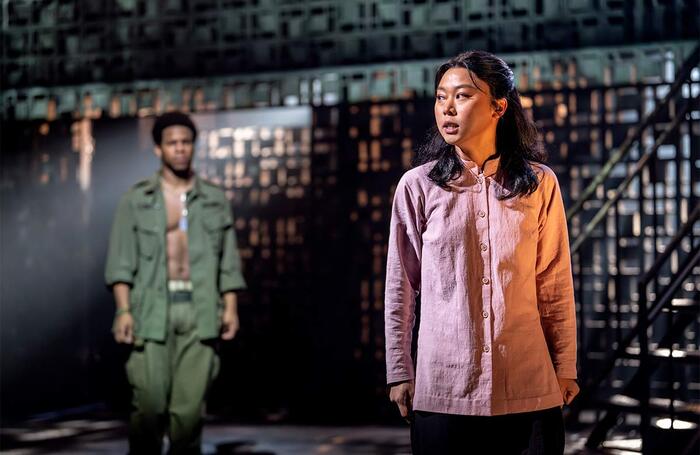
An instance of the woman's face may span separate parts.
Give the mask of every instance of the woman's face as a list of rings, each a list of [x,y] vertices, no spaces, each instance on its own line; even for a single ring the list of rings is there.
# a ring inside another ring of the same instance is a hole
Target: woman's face
[[[495,135],[495,130],[500,113],[493,104],[489,86],[476,76],[470,77],[470,72],[464,68],[451,68],[442,76],[437,89],[434,109],[436,121],[439,132],[448,144],[457,146],[463,149],[470,144],[481,144],[483,138],[489,135]]]

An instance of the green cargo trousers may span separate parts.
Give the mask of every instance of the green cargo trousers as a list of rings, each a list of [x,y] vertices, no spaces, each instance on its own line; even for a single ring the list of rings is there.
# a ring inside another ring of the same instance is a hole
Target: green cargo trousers
[[[149,340],[136,340],[126,365],[127,376],[133,392],[129,434],[130,455],[162,454],[163,435],[167,432],[169,436],[171,454],[201,454],[202,417],[206,393],[218,372],[219,360],[213,347],[199,340],[196,334],[196,320],[195,309],[192,302],[169,303],[168,320],[168,331],[165,342],[157,342]]]

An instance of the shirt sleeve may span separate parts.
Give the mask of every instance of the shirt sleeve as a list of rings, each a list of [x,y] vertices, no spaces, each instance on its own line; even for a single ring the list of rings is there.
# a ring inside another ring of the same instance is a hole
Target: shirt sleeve
[[[109,242],[105,271],[105,282],[108,287],[120,282],[132,285],[137,269],[137,262],[138,248],[135,229],[135,224],[133,212],[128,195],[124,195],[121,199],[118,205],[112,227]]]
[[[391,216],[386,275],[385,298],[385,329],[386,351],[387,383],[391,383],[414,379],[414,370],[411,354],[412,332],[415,321],[415,298],[420,289],[420,262],[422,245],[421,232],[423,207],[421,199],[414,195],[404,176],[400,181],[395,192]]]
[[[536,282],[538,306],[543,330],[556,373],[559,378],[575,379],[577,375],[576,362],[576,318],[568,232],[563,202],[559,185],[555,175],[551,173],[542,183],[545,187],[544,205],[541,212],[536,265]]]
[[[232,215],[229,208],[227,210],[225,224],[223,234],[223,245],[219,271],[219,291],[221,294],[233,291],[246,289],[246,283],[242,273],[241,259],[237,245],[236,235]]]

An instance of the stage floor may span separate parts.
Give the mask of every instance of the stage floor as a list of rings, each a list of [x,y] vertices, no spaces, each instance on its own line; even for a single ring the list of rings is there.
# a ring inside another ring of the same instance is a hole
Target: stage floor
[[[267,455],[311,455],[315,454],[332,455],[399,455],[410,454],[409,431],[407,427],[363,426],[339,427],[335,426],[261,425],[243,425],[211,420],[205,427],[203,447],[204,454]],[[113,419],[73,419],[50,422],[31,422],[23,426],[17,426],[1,429],[3,453],[15,455],[46,454],[90,455],[95,454],[127,454],[126,422]],[[567,454],[602,453],[582,450],[586,434],[567,433]]]

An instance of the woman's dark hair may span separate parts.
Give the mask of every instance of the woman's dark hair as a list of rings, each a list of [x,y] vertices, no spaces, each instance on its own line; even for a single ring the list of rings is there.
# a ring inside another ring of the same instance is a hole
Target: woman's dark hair
[[[439,67],[435,77],[435,91],[446,72],[453,68],[464,68],[468,70],[474,83],[474,75],[489,85],[493,104],[498,99],[506,98],[508,104],[505,113],[499,120],[496,131],[496,156],[501,157],[496,179],[509,191],[498,199],[507,199],[518,196],[523,196],[533,193],[540,183],[530,162],[544,163],[546,155],[538,137],[536,125],[526,116],[515,85],[513,72],[503,60],[490,53],[478,50],[465,52],[454,57]],[[435,125],[420,148],[413,161],[414,166],[437,160],[428,175],[430,179],[442,188],[447,188],[450,182],[460,176],[463,170],[463,164],[457,155],[455,148],[444,141]]]

